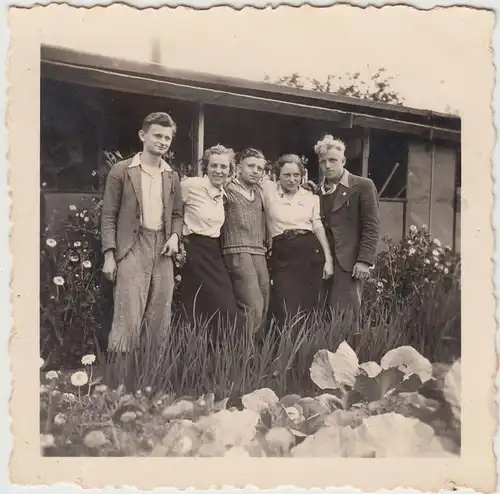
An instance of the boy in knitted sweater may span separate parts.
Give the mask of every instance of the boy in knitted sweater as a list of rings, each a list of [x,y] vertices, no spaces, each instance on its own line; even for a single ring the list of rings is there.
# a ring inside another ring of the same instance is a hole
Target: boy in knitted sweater
[[[231,180],[226,186],[225,221],[221,233],[221,245],[224,262],[231,278],[235,295],[239,309],[246,319],[249,331],[254,334],[261,330],[266,320],[269,303],[270,282],[266,259],[267,245],[267,230],[262,191],[259,183],[264,174],[266,161],[262,153],[254,148],[247,148],[241,152],[237,158],[237,177]]]

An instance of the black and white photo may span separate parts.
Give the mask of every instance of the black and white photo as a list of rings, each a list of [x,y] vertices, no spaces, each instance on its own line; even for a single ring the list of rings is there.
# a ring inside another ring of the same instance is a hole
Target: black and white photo
[[[474,180],[491,180],[487,163],[494,136],[485,119],[490,106],[478,95],[475,118],[463,96],[466,84],[460,78],[460,49],[469,68],[468,83],[493,87],[480,72],[491,65],[488,52],[479,49],[490,22],[487,15],[458,8],[422,11],[407,6],[362,9],[350,6],[255,9],[141,9],[114,5],[86,11],[68,6],[41,8],[36,15],[47,25],[64,15],[66,27],[43,28],[38,35],[37,89],[40,103],[31,110],[39,135],[36,195],[39,229],[30,244],[37,245],[38,450],[44,460],[105,458],[142,459],[277,459],[285,461],[357,459],[375,467],[377,460],[429,461],[430,469],[454,479],[471,451],[470,383],[469,365],[490,365],[493,350],[483,341],[492,327],[493,313],[486,280],[489,239],[477,198],[492,193]],[[401,485],[433,490],[413,472],[405,484],[406,467],[394,474]],[[462,40],[459,27],[446,24],[447,15],[470,23],[470,43]],[[488,408],[486,380],[478,385],[477,413]],[[482,127],[482,154],[468,135]],[[488,435],[487,420],[477,440]],[[298,485],[293,466],[289,484]],[[150,477],[140,487],[157,485]]]

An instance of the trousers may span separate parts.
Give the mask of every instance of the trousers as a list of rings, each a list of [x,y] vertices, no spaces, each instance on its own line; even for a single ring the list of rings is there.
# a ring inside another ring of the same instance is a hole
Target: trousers
[[[332,314],[336,318],[342,318],[349,321],[354,332],[358,332],[361,315],[361,308],[363,285],[363,281],[352,277],[352,271],[344,271],[334,256],[334,273],[332,277],[326,281],[325,293],[326,297],[326,307]]]
[[[171,258],[160,254],[166,239],[163,231],[155,231],[142,227],[139,231],[134,245],[125,257],[118,263],[114,291],[114,311],[111,331],[108,340],[108,350],[116,352],[129,352],[138,348],[142,331],[157,342],[161,344],[162,336],[166,335],[170,327],[174,284],[173,263]]]
[[[246,253],[235,253],[233,254],[224,254],[223,259],[231,280],[237,305],[243,320],[245,320],[250,334],[255,334],[263,329],[263,325],[266,319],[269,303],[270,279],[265,255],[261,255]]]

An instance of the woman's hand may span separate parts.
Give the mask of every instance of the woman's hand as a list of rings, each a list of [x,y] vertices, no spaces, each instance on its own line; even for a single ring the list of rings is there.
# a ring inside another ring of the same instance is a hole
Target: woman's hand
[[[330,278],[333,274],[334,273],[333,262],[331,259],[327,259],[325,262],[323,270],[323,279],[325,280]]]

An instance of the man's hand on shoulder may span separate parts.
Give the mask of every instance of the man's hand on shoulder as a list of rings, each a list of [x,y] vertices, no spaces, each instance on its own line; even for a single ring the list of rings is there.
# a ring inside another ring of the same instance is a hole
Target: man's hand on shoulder
[[[314,193],[317,191],[317,185],[312,181],[310,180],[305,183],[301,184],[301,186],[302,188],[311,192]]]

